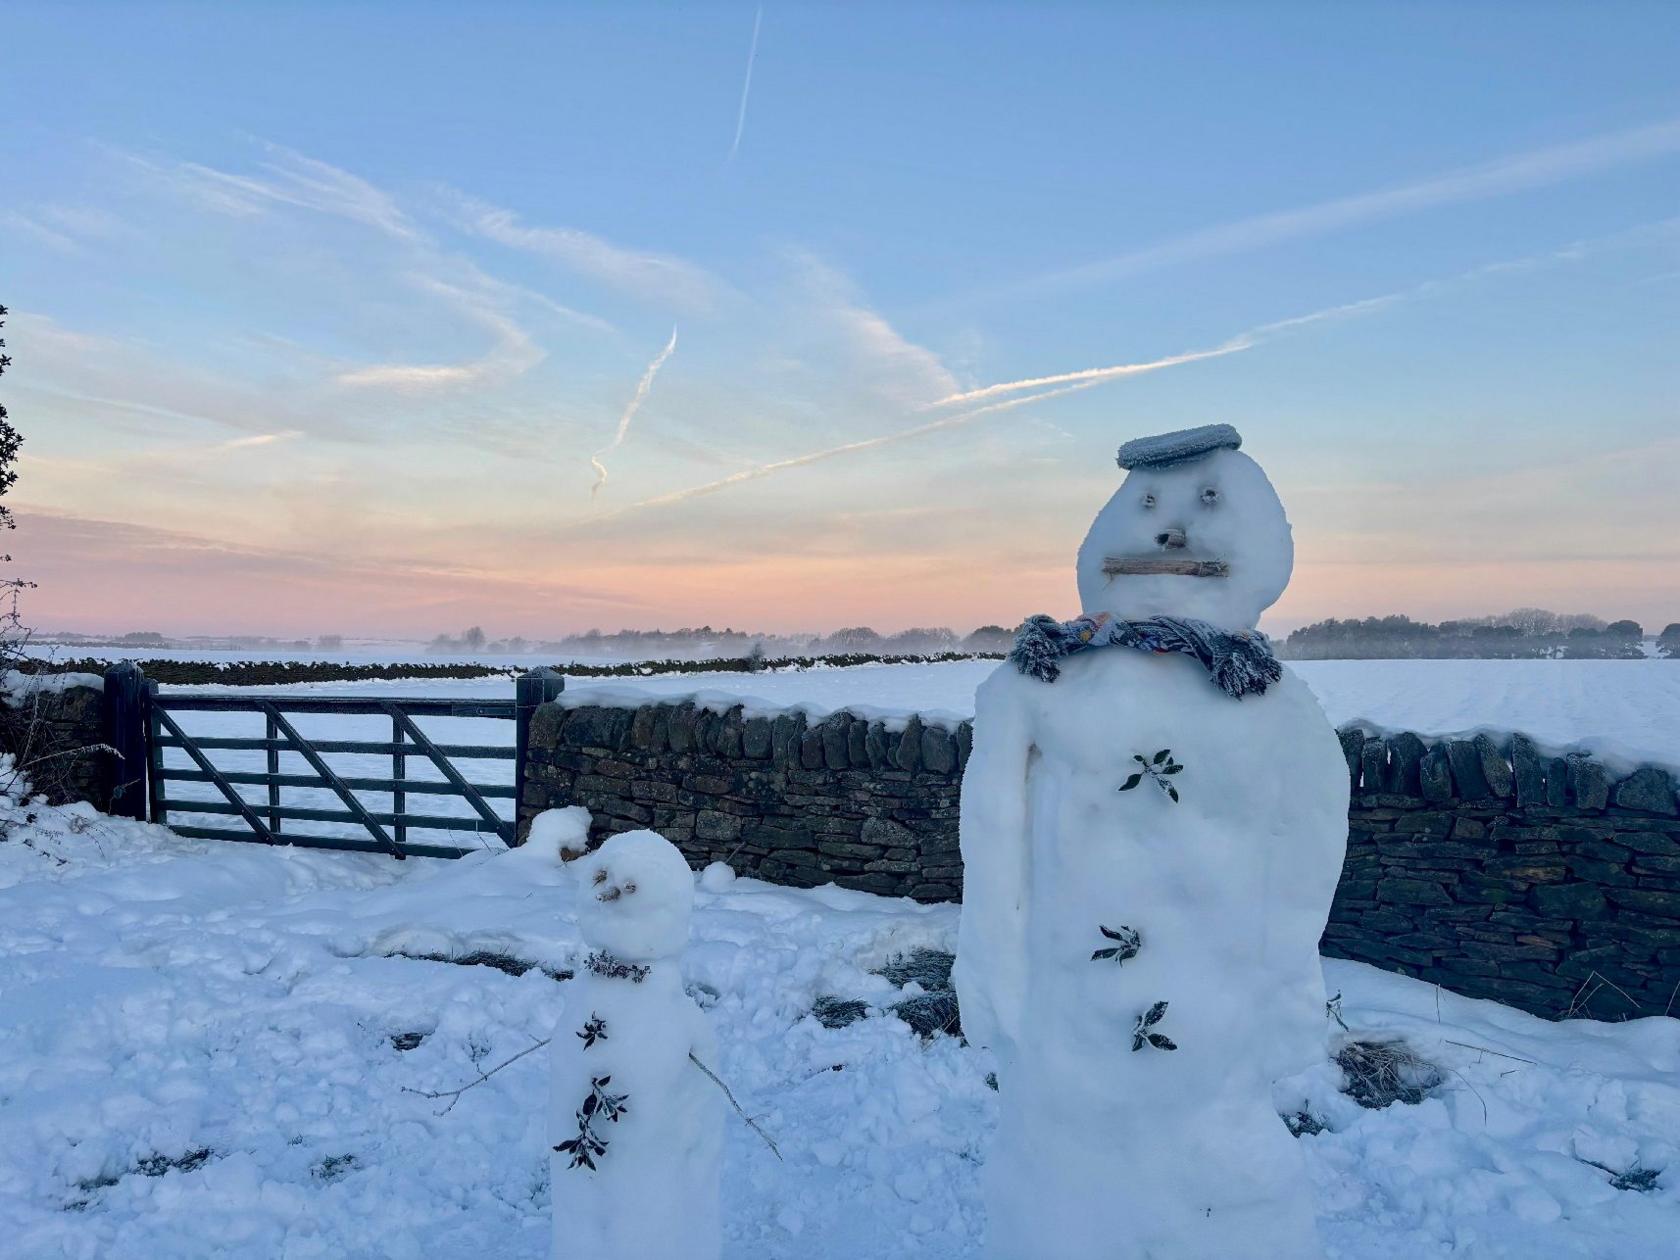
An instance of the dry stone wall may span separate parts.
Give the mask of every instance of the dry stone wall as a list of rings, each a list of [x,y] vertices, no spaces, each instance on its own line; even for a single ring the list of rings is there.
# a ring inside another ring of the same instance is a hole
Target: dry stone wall
[[[0,752],[12,754],[35,790],[53,803],[87,799],[103,810],[109,804],[111,779],[108,758],[103,751],[103,693],[101,681],[91,677],[86,685],[36,685],[32,679],[22,678],[0,705]]]
[[[1555,1018],[1569,1014],[1616,1018],[1680,1011],[1680,811],[1673,777],[1650,766],[1621,777],[1587,757],[1547,758],[1524,736],[1436,741],[1348,729],[1341,732],[1353,790],[1346,866],[1324,940],[1326,954],[1358,959]],[[582,804],[593,813],[596,839],[627,829],[653,826],[678,844],[695,867],[721,859],[743,874],[797,887],[825,884],[934,902],[961,897],[958,809],[961,777],[973,740],[968,723],[949,730],[913,718],[899,730],[843,711],[813,724],[797,711],[749,717],[739,707],[719,713],[684,703],[622,708],[551,703],[534,715],[520,820],[553,805]]]
[[[1680,809],[1672,776],[1651,766],[1619,778],[1588,757],[1546,758],[1524,735],[1427,742],[1409,733],[1376,738],[1357,728],[1340,732],[1353,787],[1347,860],[1323,946],[1325,953],[1364,961],[1549,1016],[1584,1015],[1612,1019],[1680,1012]]]
[[[678,845],[695,866],[724,859],[739,872],[786,885],[811,886],[832,882],[854,889],[931,901],[956,899],[960,894],[957,817],[961,771],[967,760],[971,731],[966,725],[954,732],[913,719],[900,731],[841,712],[813,726],[798,712],[747,718],[739,707],[720,714],[687,704],[645,706],[637,709],[586,706],[567,709],[556,703],[542,706],[532,719],[521,820],[550,805],[583,804],[592,811],[597,839],[628,829],[652,826]]]

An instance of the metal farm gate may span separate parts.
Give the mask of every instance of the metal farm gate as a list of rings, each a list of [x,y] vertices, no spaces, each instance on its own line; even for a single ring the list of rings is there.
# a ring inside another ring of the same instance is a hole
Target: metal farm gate
[[[386,853],[393,856],[457,857],[483,847],[487,838],[514,846],[529,720],[536,707],[561,693],[561,676],[546,670],[518,677],[514,697],[497,699],[162,692],[130,665],[119,679],[107,677],[107,694],[119,703],[115,727],[127,729],[125,760],[137,770],[119,789],[114,811],[138,816],[142,808],[138,768],[143,764],[149,818],[189,837]],[[422,729],[420,718],[498,719],[514,723],[509,742],[449,743]],[[251,734],[189,731],[179,717],[188,713],[251,714]],[[456,764],[514,762],[503,775]],[[335,824],[336,834],[300,831],[287,823]],[[410,838],[413,831],[445,833],[442,837]],[[174,821],[182,816],[207,816],[208,822]],[[505,817],[492,802],[513,802]]]

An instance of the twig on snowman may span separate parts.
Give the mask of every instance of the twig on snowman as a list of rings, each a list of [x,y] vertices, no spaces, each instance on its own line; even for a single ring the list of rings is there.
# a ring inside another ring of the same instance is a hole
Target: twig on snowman
[[[778,1160],[782,1160],[778,1147],[765,1130],[746,1114],[725,1082],[691,1051],[688,1055],[689,1061],[716,1084],[723,1092],[733,1108],[747,1126],[760,1137]]]
[[[1176,803],[1181,799],[1176,788],[1168,778],[1181,772],[1185,767],[1173,759],[1169,748],[1156,751],[1152,758],[1146,758],[1140,754],[1134,754],[1133,760],[1139,763],[1142,769],[1130,775],[1117,791],[1124,792],[1134,789],[1147,777],[1152,780]]]
[[[1164,1016],[1168,1008],[1168,1001],[1156,1001],[1148,1011],[1139,1016],[1134,1028],[1132,1049],[1135,1053],[1147,1046],[1166,1051],[1173,1051],[1177,1049],[1176,1043],[1162,1034],[1150,1031]]]
[[[1111,959],[1117,963],[1123,963],[1139,954],[1141,947],[1141,935],[1136,929],[1123,925],[1116,930],[1099,924],[1099,931],[1107,939],[1116,942],[1116,946],[1097,949],[1091,956],[1091,961],[1105,961]]]
[[[571,1155],[570,1168],[583,1167],[596,1172],[595,1156],[605,1156],[609,1143],[607,1139],[595,1133],[592,1126],[597,1117],[604,1117],[610,1122],[615,1123],[628,1112],[628,1094],[609,1094],[605,1087],[611,1083],[611,1074],[591,1078],[591,1091],[580,1106],[575,1117],[578,1127],[578,1136],[552,1146],[553,1152]]]
[[[597,1042],[608,1039],[605,1021],[596,1014],[592,1013],[582,1029],[574,1035],[583,1040],[585,1049],[592,1048]]]
[[[545,1038],[524,1049],[487,1071],[480,1071],[478,1078],[456,1089],[443,1091],[418,1090],[404,1085],[403,1092],[412,1093],[431,1100],[450,1099],[449,1104],[435,1114],[442,1116],[452,1110],[463,1093],[484,1083],[491,1077],[525,1056],[549,1044],[551,1039]],[[721,1089],[735,1111],[753,1132],[759,1136],[779,1161],[783,1159],[776,1143],[760,1125],[747,1115],[725,1082],[690,1051],[688,1056],[691,1062]],[[606,1038],[603,1030],[599,1035],[602,1040]]]
[[[517,1061],[550,1043],[550,1038],[544,1038],[519,1052],[487,1071],[480,1070],[478,1078],[459,1088],[445,1091],[433,1091],[421,1090],[406,1086],[402,1087],[403,1092],[412,1093],[433,1100],[448,1098],[450,1102],[436,1115],[441,1116],[448,1113],[456,1104],[465,1092],[484,1083],[491,1077]]]

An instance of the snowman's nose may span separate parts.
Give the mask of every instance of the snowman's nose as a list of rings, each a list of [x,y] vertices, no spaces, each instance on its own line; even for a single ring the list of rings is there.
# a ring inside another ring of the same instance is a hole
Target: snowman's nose
[[[1170,528],[1154,536],[1156,544],[1167,549],[1183,549],[1187,544],[1186,537],[1184,531],[1178,528]]]

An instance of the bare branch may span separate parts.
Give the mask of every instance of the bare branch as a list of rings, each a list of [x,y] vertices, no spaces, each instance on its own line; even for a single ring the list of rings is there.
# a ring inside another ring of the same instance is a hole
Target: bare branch
[[[1229,575],[1229,566],[1225,561],[1183,559],[1164,557],[1112,557],[1105,557],[1102,571],[1107,576],[1128,576],[1167,575],[1223,578]]]
[[[1443,1039],[1445,1044],[1476,1050],[1480,1052],[1515,1061],[1537,1066],[1537,1061],[1530,1059],[1498,1051],[1484,1046],[1448,1039]]]
[[[748,1127],[760,1137],[779,1161],[783,1159],[776,1144],[762,1127],[746,1114],[727,1085],[708,1067],[690,1051],[689,1060],[721,1089],[736,1112]]]
[[[436,1115],[441,1116],[448,1113],[455,1105],[466,1091],[485,1083],[488,1079],[520,1059],[541,1048],[550,1044],[550,1038],[545,1038],[524,1049],[492,1068],[488,1072],[480,1071],[478,1078],[457,1089],[442,1091],[427,1091],[404,1086],[402,1091],[411,1093],[433,1100],[448,1098],[450,1102]]]

